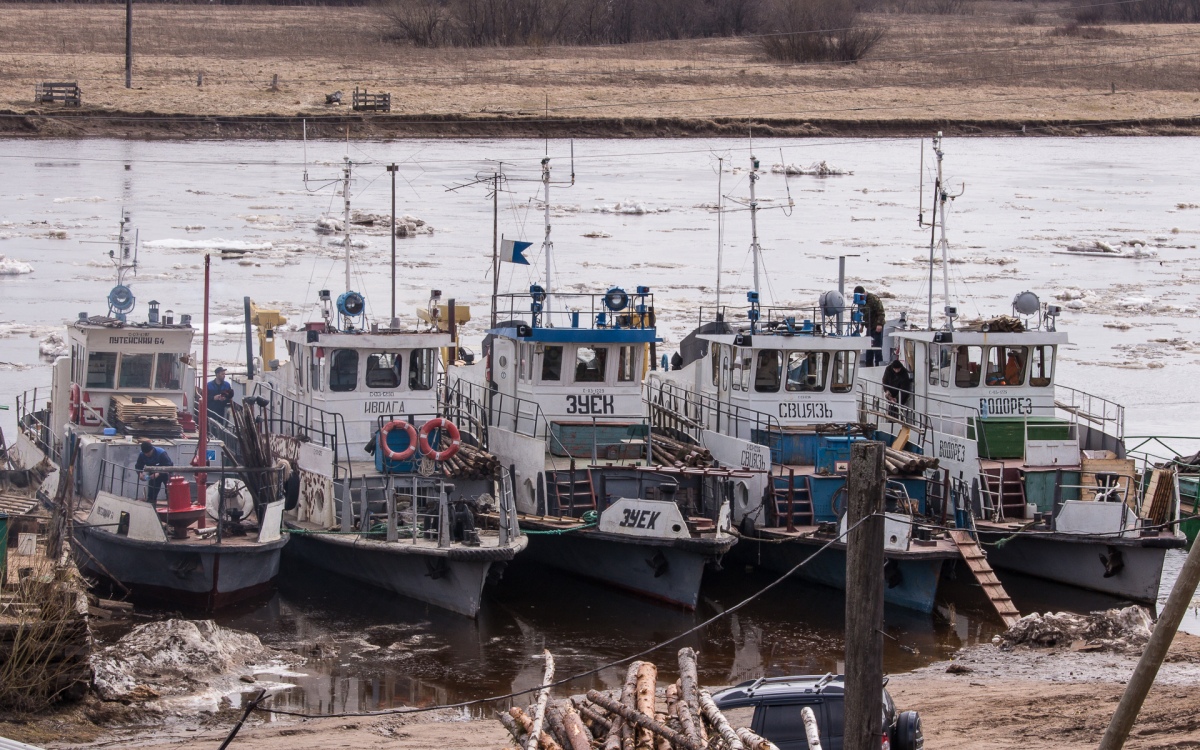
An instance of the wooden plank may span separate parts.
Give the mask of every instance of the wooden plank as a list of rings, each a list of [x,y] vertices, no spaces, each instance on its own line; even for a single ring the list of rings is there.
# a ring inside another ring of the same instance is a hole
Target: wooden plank
[[[988,563],[985,556],[977,543],[966,530],[956,529],[950,531],[950,535],[984,592],[992,603],[998,614],[1007,627],[1014,626],[1021,616]]]
[[[897,450],[903,450],[909,439],[910,435],[910,429],[907,427],[902,427],[892,445],[892,449]]]

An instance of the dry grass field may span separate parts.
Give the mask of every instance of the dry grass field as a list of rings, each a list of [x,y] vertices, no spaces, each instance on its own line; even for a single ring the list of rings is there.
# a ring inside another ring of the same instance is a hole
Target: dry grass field
[[[214,126],[185,116],[238,117],[272,115],[286,120],[258,120],[256,133],[297,134],[298,119],[344,114],[349,107],[326,106],[325,95],[339,89],[348,97],[355,86],[393,94],[393,113],[354,123],[352,135],[387,132],[525,134],[547,127],[581,134],[665,134],[743,129],[747,122],[778,132],[896,132],[938,124],[951,129],[1007,132],[1050,123],[1059,134],[1071,123],[1131,132],[1193,132],[1200,110],[1200,24],[1072,26],[1054,4],[979,1],[954,14],[873,13],[863,21],[887,29],[882,42],[859,64],[782,64],[768,60],[753,39],[712,39],[594,47],[423,49],[387,41],[384,17],[374,8],[189,5],[135,6],[133,89],[124,88],[124,9],[117,5],[0,5],[0,109],[31,117],[1,117],[0,127],[10,134],[65,135],[120,131],[130,135],[199,135]],[[39,81],[79,81],[88,118],[31,116],[60,114],[56,105],[34,105],[34,87]],[[172,115],[169,124],[118,116]],[[222,135],[236,134],[228,123]]]

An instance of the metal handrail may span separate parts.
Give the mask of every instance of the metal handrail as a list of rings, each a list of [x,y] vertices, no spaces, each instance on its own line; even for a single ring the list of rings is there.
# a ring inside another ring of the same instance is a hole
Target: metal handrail
[[[1090,393],[1057,383],[1054,383],[1054,401],[1056,409],[1070,415],[1069,420],[1074,423],[1081,419],[1104,431],[1111,422],[1115,431],[1113,436],[1119,440],[1124,440],[1124,406]],[[1066,397],[1060,399],[1060,392]]]
[[[678,406],[681,400],[685,406],[693,405],[695,414],[683,413],[696,429],[711,429],[715,432],[721,432],[721,422],[724,415],[727,427],[732,423],[736,430],[744,425],[773,434],[783,433],[779,419],[773,415],[747,407],[722,401],[712,396],[687,389],[674,383],[652,376],[647,379],[642,401],[653,409],[663,410],[671,414],[680,414]],[[674,402],[668,406],[663,403],[664,396]]]
[[[497,295],[497,319],[515,320],[537,327],[626,329],[651,330],[655,329],[654,293],[639,294],[635,292],[628,293],[627,306],[620,310],[613,310],[606,305],[607,294],[573,293],[555,293],[546,294],[542,303],[535,303],[529,293],[514,293]],[[586,324],[581,322],[586,308],[587,314]],[[502,306],[505,301],[509,302],[506,308]]]
[[[266,420],[267,429],[274,434],[295,437],[303,436],[312,439],[314,434],[320,438],[320,445],[333,449],[334,479],[339,479],[343,464],[348,478],[353,478],[353,471],[349,458],[351,454],[347,439],[347,430],[343,416],[335,412],[329,412],[318,407],[305,404],[286,394],[282,393],[269,383],[256,382],[253,395],[258,398],[267,393]],[[313,427],[313,415],[321,418],[319,427]],[[332,423],[332,431],[326,426],[326,420]],[[302,421],[297,419],[298,410],[302,415]],[[291,411],[290,416],[283,414],[285,410]]]

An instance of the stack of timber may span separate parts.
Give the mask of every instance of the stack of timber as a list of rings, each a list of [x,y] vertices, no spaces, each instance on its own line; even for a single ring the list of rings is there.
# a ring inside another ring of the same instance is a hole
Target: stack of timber
[[[716,706],[708,692],[699,687],[695,650],[683,647],[678,653],[679,680],[659,686],[657,665],[646,661],[635,661],[629,666],[622,689],[618,691],[589,690],[586,695],[550,701],[548,688],[541,689],[535,704],[526,708],[514,707],[500,714],[500,721],[523,750],[684,750],[705,750],[710,747],[721,747],[727,750],[778,750],[774,744],[743,727],[733,728]],[[543,686],[554,680],[553,658],[547,650]]]
[[[63,699],[77,699],[85,695],[91,683],[92,673],[89,661],[92,641],[88,623],[88,602],[82,580],[68,554],[57,563],[42,556],[43,546],[37,556],[22,556],[9,560],[9,569],[15,574],[0,594],[0,710],[34,711],[44,709]]]
[[[443,472],[447,477],[466,480],[484,480],[499,477],[499,461],[496,456],[480,448],[462,442],[456,454],[443,462]],[[448,436],[443,435],[441,439],[441,445],[443,449],[449,446]]]
[[[885,463],[889,474],[919,474],[929,469],[936,469],[939,463],[938,459],[901,450],[897,450],[889,447],[885,453]]]
[[[174,438],[183,435],[178,419],[177,407],[169,399],[149,396],[139,396],[113,395],[110,408],[118,429],[136,438]]]
[[[705,467],[711,466],[713,462],[712,454],[707,448],[682,442],[656,431],[652,435],[652,465]]]

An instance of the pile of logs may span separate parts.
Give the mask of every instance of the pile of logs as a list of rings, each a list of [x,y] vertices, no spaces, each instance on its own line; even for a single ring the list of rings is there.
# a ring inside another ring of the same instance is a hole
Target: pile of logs
[[[619,691],[588,690],[586,696],[550,701],[548,688],[541,689],[535,704],[525,709],[515,707],[500,715],[500,720],[520,747],[526,750],[702,750],[709,747],[722,747],[726,750],[778,750],[774,744],[743,727],[733,728],[715,704],[710,694],[699,687],[695,650],[683,647],[678,653],[680,679],[659,689],[656,664],[637,660],[629,666],[623,688]],[[554,658],[546,651],[546,669],[542,685],[550,685],[554,676]]]
[[[658,432],[653,432],[651,436],[652,450],[652,463],[656,465],[677,466],[707,467],[712,465],[713,459],[710,451],[702,447],[681,442]]]
[[[919,474],[928,469],[938,468],[939,459],[887,447],[885,454],[885,462],[888,473],[897,474]]]
[[[442,463],[443,472],[446,476],[457,479],[470,480],[484,480],[499,476],[499,462],[496,456],[482,449],[462,442],[457,453]],[[443,445],[449,445],[448,436],[442,436]]]

